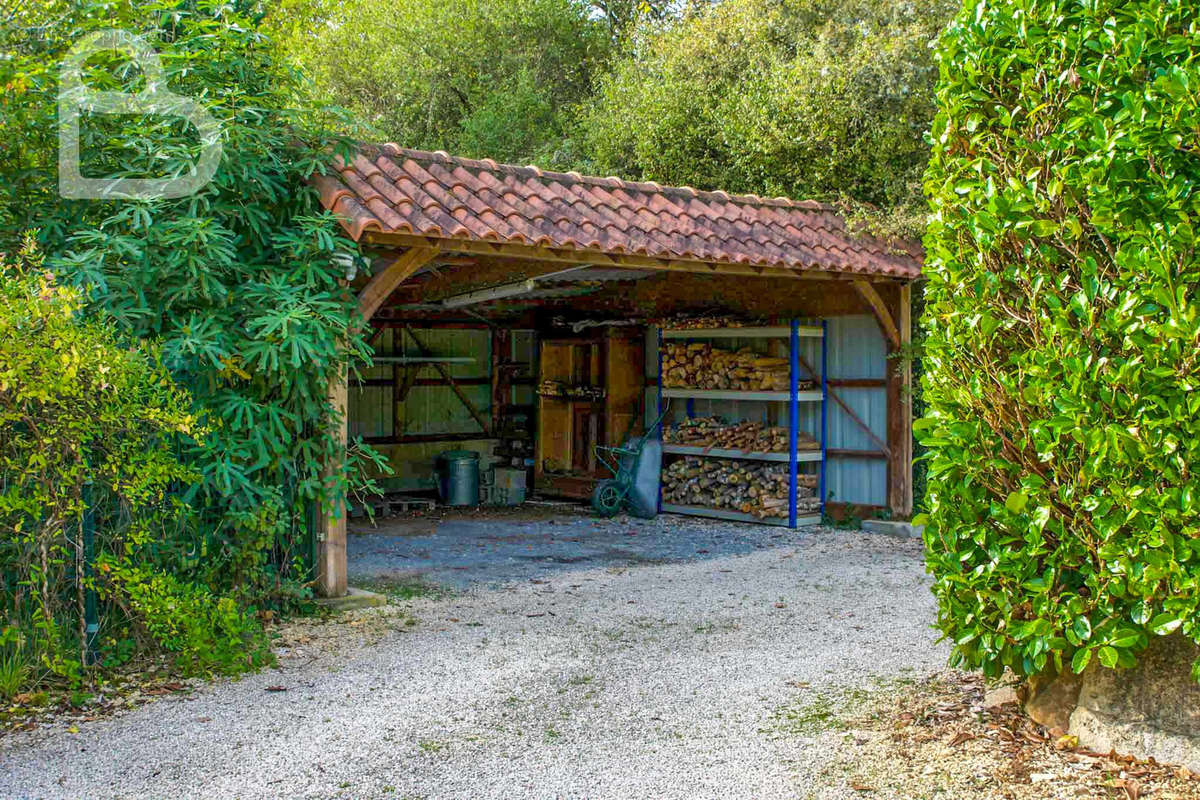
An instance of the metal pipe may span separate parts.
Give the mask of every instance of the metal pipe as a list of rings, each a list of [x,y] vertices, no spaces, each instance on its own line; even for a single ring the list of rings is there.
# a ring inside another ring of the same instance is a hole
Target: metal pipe
[[[82,498],[84,506],[82,524],[83,550],[83,578],[85,582],[84,613],[85,633],[86,667],[98,663],[99,658],[96,642],[98,635],[98,620],[97,593],[95,587],[94,549],[95,519],[90,484],[84,484],[82,492]]]
[[[523,281],[453,296],[440,301],[442,306],[448,308],[454,308],[488,302],[528,293],[534,290],[537,284],[535,280],[529,279]]]
[[[788,436],[789,440],[789,502],[788,527],[793,529],[797,527],[798,475],[798,457],[797,453],[799,416],[798,395],[799,365],[799,323],[797,319],[792,319],[790,325],[789,348],[789,404],[788,408],[789,422]]]
[[[657,410],[658,418],[661,419],[663,414],[663,344],[662,327],[658,326],[655,331],[657,346],[658,373],[657,378]],[[662,509],[662,477],[661,467],[658,484],[658,492],[656,513],[661,513]],[[660,439],[663,438],[660,431]]]
[[[827,443],[828,392],[827,361],[828,321],[822,319],[821,360],[821,367],[820,374],[822,399],[821,410],[821,432],[820,443],[822,456],[819,466],[819,478],[820,506],[822,517],[826,510],[826,477]]]

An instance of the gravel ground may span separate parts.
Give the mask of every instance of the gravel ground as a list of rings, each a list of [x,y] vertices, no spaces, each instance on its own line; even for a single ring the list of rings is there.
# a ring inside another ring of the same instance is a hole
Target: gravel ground
[[[480,581],[456,580],[457,591],[394,601],[387,608],[348,613],[329,623],[303,622],[283,628],[278,669],[210,686],[81,727],[77,734],[53,725],[0,740],[0,796],[27,798],[615,798],[832,798],[862,796],[825,769],[845,752],[844,732],[810,724],[814,698],[837,697],[842,705],[942,670],[948,652],[930,629],[934,608],[916,541],[822,529],[794,532],[666,517],[654,522],[571,523],[570,539],[587,532],[630,543],[591,550],[590,557],[562,559],[555,542],[515,553],[508,542],[493,549],[504,569],[479,568]],[[473,570],[441,568],[424,546],[406,556],[426,563],[424,570],[372,560],[363,551],[395,546],[368,536],[353,546],[360,574],[446,576]],[[636,547],[654,533],[680,541]]]

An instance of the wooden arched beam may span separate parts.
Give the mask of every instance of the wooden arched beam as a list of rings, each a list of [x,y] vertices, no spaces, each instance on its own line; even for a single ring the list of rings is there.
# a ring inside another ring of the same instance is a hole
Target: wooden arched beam
[[[358,307],[364,321],[369,321],[395,290],[402,283],[432,261],[441,250],[436,247],[413,246],[396,258],[382,270],[376,272],[358,295]]]
[[[325,597],[340,597],[347,594],[346,508],[344,503],[322,514],[318,524],[317,585],[318,592]],[[370,320],[398,286],[435,258],[441,250],[433,246],[415,246],[404,252],[374,274],[358,296],[357,303],[362,319],[362,324]],[[332,433],[343,452],[348,442],[347,429],[348,387],[347,375],[344,370],[330,383],[327,396],[337,422]],[[342,467],[340,463],[326,465],[325,478],[332,483],[336,481]]]
[[[899,327],[875,286],[866,280],[857,279],[852,282],[857,291],[869,305],[893,351],[899,349],[901,345],[901,337]]]

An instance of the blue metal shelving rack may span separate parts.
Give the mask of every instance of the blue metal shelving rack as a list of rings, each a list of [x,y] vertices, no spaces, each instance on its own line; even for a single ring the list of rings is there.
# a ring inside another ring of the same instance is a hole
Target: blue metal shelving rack
[[[662,503],[660,483],[659,511],[795,527],[818,523],[825,512],[826,494],[827,387],[827,323],[823,320],[819,326],[803,325],[796,319],[785,326],[658,331],[658,414],[663,414],[665,399],[686,399],[688,418],[694,416],[694,399],[782,402],[787,404],[789,441],[789,453],[757,453],[678,445],[663,445],[663,455],[692,455],[704,457],[786,462],[789,466],[789,502],[786,522],[759,519],[749,514],[722,509]],[[729,391],[680,388],[664,389],[662,374],[663,341],[668,338],[684,340],[738,338],[774,338],[787,340],[789,355],[789,389],[785,391]],[[819,512],[801,516],[797,509],[799,464],[817,461]],[[819,380],[820,388],[801,391],[798,387],[801,377],[800,341],[802,337],[820,338],[820,376],[809,376]],[[801,403],[819,403],[819,451],[801,453],[797,451]]]

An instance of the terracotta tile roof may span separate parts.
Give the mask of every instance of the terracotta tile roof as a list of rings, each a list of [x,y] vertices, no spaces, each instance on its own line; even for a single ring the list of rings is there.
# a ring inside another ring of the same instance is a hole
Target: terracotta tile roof
[[[350,163],[336,157],[332,173],[314,178],[323,205],[340,215],[344,226],[356,240],[371,232],[442,238],[452,248],[454,240],[472,240],[683,260],[913,279],[920,274],[920,247],[910,243],[902,250],[870,237],[849,235],[845,221],[834,207],[817,202],[739,195],[553,172],[408,149],[389,144],[362,150]]]

